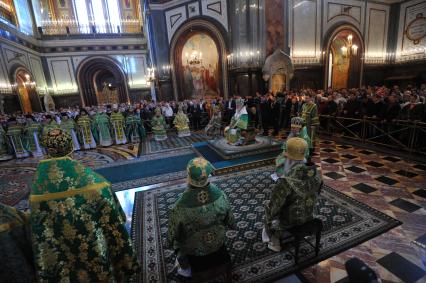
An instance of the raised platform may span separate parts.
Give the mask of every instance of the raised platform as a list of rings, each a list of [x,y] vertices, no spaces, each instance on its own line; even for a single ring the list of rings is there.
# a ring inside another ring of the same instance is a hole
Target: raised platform
[[[250,156],[257,155],[265,153],[279,151],[282,145],[282,142],[277,141],[270,137],[260,136],[255,137],[256,142],[250,145],[238,146],[228,144],[225,138],[216,139],[207,141],[207,145],[213,150],[222,158],[226,160],[234,159],[239,158]]]
[[[204,142],[193,143],[192,146],[194,150],[198,155],[203,157],[212,163],[215,168],[214,175],[220,175],[228,173],[250,169],[271,164],[273,164],[276,157],[281,152],[281,143],[273,140],[267,137],[257,137],[255,144],[244,146],[237,146],[227,145],[225,138]]]

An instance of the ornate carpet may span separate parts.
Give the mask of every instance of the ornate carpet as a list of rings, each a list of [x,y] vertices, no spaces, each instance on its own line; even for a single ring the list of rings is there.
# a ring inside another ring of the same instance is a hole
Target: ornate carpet
[[[265,282],[282,277],[346,250],[401,224],[400,222],[329,187],[325,186],[319,199],[315,215],[323,221],[324,229],[321,241],[321,249],[319,255],[315,258],[313,249],[307,244],[301,247],[301,254],[298,265],[294,264],[291,247],[286,246],[281,253],[271,252],[261,240],[261,231],[263,227],[264,213],[264,206],[270,197],[272,182],[270,178],[271,167],[265,167],[243,172],[231,174],[214,178],[214,182],[227,193],[236,219],[237,230],[228,230],[226,244],[232,259],[233,265],[233,282]],[[134,210],[132,220],[132,237],[139,255],[143,270],[136,280],[140,282],[158,282],[179,281],[174,274],[170,274],[173,268],[175,259],[174,253],[167,245],[167,225],[169,211],[187,185],[176,185],[171,187],[164,187],[136,193]]]

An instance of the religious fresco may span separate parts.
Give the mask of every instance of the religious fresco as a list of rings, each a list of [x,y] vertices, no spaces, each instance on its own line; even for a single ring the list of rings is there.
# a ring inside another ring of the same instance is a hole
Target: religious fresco
[[[189,38],[184,44],[182,49],[181,58],[182,65],[180,66],[181,82],[184,99],[190,99],[195,98],[199,99],[204,98],[220,96],[219,83],[219,55],[217,47],[215,43],[211,37],[205,34],[197,33]]]
[[[342,51],[342,47],[347,47],[346,41],[342,38],[337,38],[332,42],[331,50],[333,58],[332,63],[332,88],[335,89],[347,88],[348,78],[349,78],[350,58],[347,54]]]
[[[273,53],[275,49],[284,49],[284,45],[285,45],[284,41],[285,37],[283,12],[284,8],[284,0],[269,0],[265,2],[265,15],[267,36],[266,41],[266,57]]]

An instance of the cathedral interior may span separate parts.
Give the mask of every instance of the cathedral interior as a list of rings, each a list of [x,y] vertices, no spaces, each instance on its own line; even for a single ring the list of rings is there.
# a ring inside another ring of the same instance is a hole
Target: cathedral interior
[[[0,282],[282,282],[418,283],[426,281],[426,0],[0,0]]]

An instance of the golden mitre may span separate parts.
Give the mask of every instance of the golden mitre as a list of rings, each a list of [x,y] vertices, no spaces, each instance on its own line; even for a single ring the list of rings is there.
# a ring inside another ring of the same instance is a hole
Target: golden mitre
[[[286,153],[288,158],[294,160],[304,160],[306,150],[307,150],[308,145],[306,141],[304,139],[296,137],[295,137],[288,139],[286,143],[287,145],[287,149]]]

